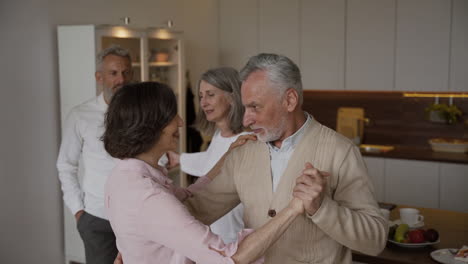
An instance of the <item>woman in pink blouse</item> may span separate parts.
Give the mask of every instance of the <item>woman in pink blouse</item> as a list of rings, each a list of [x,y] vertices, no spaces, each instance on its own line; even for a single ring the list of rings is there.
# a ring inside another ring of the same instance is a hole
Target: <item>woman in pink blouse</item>
[[[204,264],[217,263],[251,263],[257,261],[262,262],[262,256],[267,248],[276,241],[298,215],[303,213],[303,204],[299,199],[293,198],[289,205],[262,227],[257,230],[244,230],[239,233],[237,242],[226,244],[205,225],[194,218],[182,203],[182,201],[211,181],[218,173],[224,160],[224,156],[206,176],[202,177],[194,184],[185,189],[174,186],[168,177],[166,169],[158,165],[158,161],[163,154],[178,149],[179,131],[183,121],[177,114],[177,105],[175,96],[170,87],[159,83],[147,82],[125,86],[115,94],[110,104],[106,115],[103,139],[106,151],[113,157],[121,159],[113,170],[106,183],[105,196],[105,205],[109,219],[117,240],[117,245],[125,264],[168,263],[200,263]],[[254,135],[246,135],[239,138],[229,149],[242,145],[249,139],[255,140]]]

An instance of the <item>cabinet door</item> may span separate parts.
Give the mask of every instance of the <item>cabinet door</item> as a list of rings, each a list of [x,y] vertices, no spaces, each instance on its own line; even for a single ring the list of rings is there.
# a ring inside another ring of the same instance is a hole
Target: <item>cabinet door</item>
[[[468,1],[464,0],[454,0],[452,10],[451,46],[450,69],[450,85],[449,90],[453,91],[462,92],[468,91],[468,35],[467,31],[468,23]]]
[[[63,214],[64,220],[64,228],[65,256],[67,264],[71,262],[80,263],[86,263],[84,245],[79,233],[77,229],[77,223],[75,218],[68,208],[64,205],[64,210]]]
[[[95,44],[95,28],[91,25],[83,26],[59,26],[57,34],[58,40],[59,69],[60,89],[60,108],[62,125],[65,124],[66,117],[73,107],[95,96],[96,96],[96,82],[94,78],[96,49]],[[85,263],[85,255],[83,243],[76,228],[76,220],[68,208],[64,205],[63,215],[64,217],[64,249],[66,263],[72,261],[80,263]],[[81,174],[79,176],[81,181]]]
[[[178,39],[160,39],[149,37],[147,43],[148,46],[147,51],[149,56],[147,60],[148,68],[148,80],[167,84],[173,89],[175,94],[178,96],[181,91],[182,82],[180,78],[180,52],[181,44]]]
[[[280,1],[274,0],[260,0],[259,19],[259,47],[261,52],[276,53],[287,56],[297,64],[300,64],[299,57],[299,21],[298,17],[299,7],[299,0]]]
[[[258,1],[246,0],[240,0],[236,1],[228,0],[221,0],[219,3],[220,16],[219,14],[220,40],[220,63],[224,66],[229,66],[240,69],[246,64],[248,58],[258,53]]]
[[[304,90],[344,90],[344,63],[345,41],[345,24],[344,20],[345,8],[345,0],[315,0],[313,1],[302,1],[300,13],[301,21],[300,28],[301,40],[300,51],[301,59],[300,66],[302,74],[303,84]]]
[[[440,208],[442,209],[458,211],[468,213],[468,165],[460,164],[440,163]]]
[[[374,187],[374,191],[377,201],[381,202],[385,202],[384,192],[385,182],[384,176],[385,170],[385,160],[382,158],[369,157],[365,157],[363,158],[366,164],[368,170],[368,174],[372,182]]]
[[[96,82],[94,77],[95,71],[95,33],[94,26],[87,25],[83,26],[59,26],[57,31],[58,43],[58,48],[60,92],[60,101],[61,123],[65,124],[65,118],[73,107],[91,98],[96,95]]]
[[[412,1],[398,1],[397,12],[396,63],[396,90],[429,91],[439,91],[448,89],[449,55],[450,31],[450,9],[451,1],[441,0],[414,0]]]
[[[375,1],[374,0],[349,0],[347,7],[346,56],[346,75],[345,86],[346,90],[393,90],[394,82],[395,19],[396,1],[392,0]]]
[[[177,98],[179,116],[185,121],[186,120],[186,93],[185,70],[185,61],[183,35],[179,32],[175,32],[159,29],[149,29],[143,43],[144,53],[149,55],[142,61],[143,69],[147,72],[148,80],[167,84],[172,88]],[[187,176],[179,169],[174,169],[170,171],[170,175],[174,180],[176,184],[183,187],[187,186]],[[184,121],[183,127],[179,131],[180,135],[179,144],[179,153],[186,152],[186,125]]]
[[[439,208],[439,166],[437,162],[415,161],[410,160],[386,159],[385,162],[385,200],[388,202],[412,206],[416,206],[430,208]]]

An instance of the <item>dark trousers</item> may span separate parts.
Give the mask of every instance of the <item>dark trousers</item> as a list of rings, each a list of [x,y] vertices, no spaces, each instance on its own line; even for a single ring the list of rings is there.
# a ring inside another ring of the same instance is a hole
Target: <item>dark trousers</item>
[[[104,219],[99,218],[84,212],[79,219],[77,224],[77,228],[84,243],[86,260],[86,264],[112,264],[116,257],[118,252],[116,245],[116,239],[111,227],[110,222]]]

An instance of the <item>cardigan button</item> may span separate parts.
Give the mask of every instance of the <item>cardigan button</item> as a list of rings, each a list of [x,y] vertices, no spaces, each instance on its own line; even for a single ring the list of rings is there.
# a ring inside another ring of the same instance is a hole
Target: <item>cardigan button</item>
[[[276,211],[274,209],[270,209],[268,212],[268,216],[273,217],[277,216],[276,215]]]

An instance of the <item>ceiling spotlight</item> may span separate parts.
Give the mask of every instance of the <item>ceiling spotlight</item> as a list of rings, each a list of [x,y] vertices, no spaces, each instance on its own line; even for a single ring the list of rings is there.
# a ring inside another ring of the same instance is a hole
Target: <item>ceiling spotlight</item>
[[[175,23],[171,20],[167,20],[165,24],[166,24],[167,28],[172,28],[174,24]]]
[[[122,22],[126,25],[129,25],[130,23],[130,17],[124,17],[119,19],[122,21],[124,21]]]

